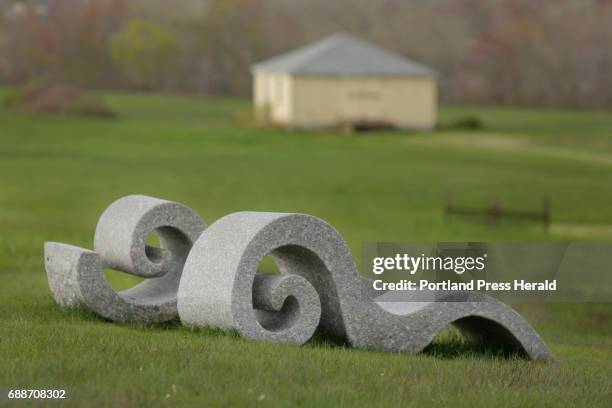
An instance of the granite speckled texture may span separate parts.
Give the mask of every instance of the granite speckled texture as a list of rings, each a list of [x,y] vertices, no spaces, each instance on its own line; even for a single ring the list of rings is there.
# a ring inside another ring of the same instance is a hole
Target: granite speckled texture
[[[359,348],[398,352],[417,353],[423,350],[441,330],[452,324],[467,336],[485,344],[521,352],[532,359],[555,360],[553,356],[534,329],[516,312],[506,305],[479,292],[440,292],[407,294],[398,302],[396,293],[381,294],[372,288],[372,282],[358,273],[350,250],[338,232],[325,221],[310,215],[256,212],[241,212],[225,216],[207,228],[201,218],[191,209],[180,204],[150,197],[134,195],[118,199],[103,212],[96,227],[93,251],[61,243],[45,242],[45,265],[52,295],[60,306],[82,305],[108,320],[120,322],[154,322],[179,318],[187,325],[234,329],[246,338],[281,343],[304,344],[318,329],[324,335]],[[113,290],[102,272],[105,266],[144,278],[144,282],[120,293]],[[280,269],[280,274],[259,274],[258,267],[266,255],[271,255]],[[154,231],[160,240],[160,249],[146,246],[146,239]]]
[[[62,306],[81,305],[109,320],[121,322],[152,322],[177,319],[176,296],[184,262],[192,245],[204,230],[205,224],[193,210],[181,204],[140,195],[131,195],[115,201],[101,215],[96,228],[93,251],[65,244],[50,242],[45,243],[45,265],[52,294],[56,302]],[[117,292],[111,287],[102,270],[104,266],[145,278],[143,282],[125,291]],[[160,249],[146,246],[146,239],[153,231],[157,234],[160,244]]]
[[[453,324],[466,335],[481,342],[523,352],[532,359],[554,360],[553,356],[534,329],[517,313],[506,305],[483,294],[472,292],[452,292],[435,302],[387,302],[372,290],[371,281],[358,274],[349,248],[335,229],[324,221],[310,215],[252,212],[240,212],[226,216],[211,225],[195,243],[186,261],[178,292],[178,309],[181,320],[189,325],[234,329],[247,338],[276,342],[303,343],[317,327],[326,335],[347,341],[354,347],[398,352],[419,353],[449,324]],[[282,274],[274,278],[257,274],[257,266],[268,253],[274,258]],[[273,279],[286,279],[293,276],[302,277],[300,281],[288,282],[281,292],[274,293],[269,287],[276,285]],[[320,308],[312,297],[312,290],[318,296]]]

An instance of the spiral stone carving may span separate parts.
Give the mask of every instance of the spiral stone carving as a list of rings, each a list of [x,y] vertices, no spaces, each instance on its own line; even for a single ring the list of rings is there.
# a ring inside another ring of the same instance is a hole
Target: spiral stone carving
[[[506,305],[478,292],[434,292],[436,302],[423,302],[421,296],[399,302],[373,290],[371,281],[358,273],[350,250],[338,232],[326,222],[310,215],[257,212],[240,212],[225,216],[208,227],[194,211],[180,204],[144,196],[129,196],[117,200],[104,211],[96,228],[93,251],[59,243],[45,243],[45,264],[53,298],[62,306],[81,305],[107,319],[120,322],[151,322],[179,318],[184,324],[235,330],[248,339],[281,343],[303,344],[318,330],[327,337],[348,343],[357,348],[413,353],[421,352],[441,330],[452,324],[467,336],[484,343],[522,352],[532,359],[554,360],[553,356],[534,329],[516,312]],[[102,271],[105,266],[145,278],[139,285],[118,294],[111,288]],[[266,255],[272,255],[281,272],[277,275],[258,273],[258,266]],[[154,231],[158,234],[161,248],[146,247],[147,236]]]
[[[180,317],[184,324],[237,330],[244,337],[275,342],[304,343],[317,328],[325,335],[348,341],[354,347],[390,351],[416,353],[422,351],[442,329],[452,323],[466,335],[480,341],[524,352],[529,358],[550,360],[554,358],[539,336],[520,315],[507,306],[483,294],[468,292],[452,292],[435,302],[387,302],[373,293],[371,281],[358,274],[348,246],[333,227],[316,217],[300,214],[241,212],[226,216],[211,225],[194,244],[186,262],[178,292],[178,308]],[[268,253],[278,264],[281,275],[273,279],[300,278],[293,282],[287,281],[285,289],[276,295],[260,287],[272,278],[257,274],[257,266]],[[263,319],[259,308],[267,313]]]
[[[45,242],[45,265],[52,294],[56,302],[62,306],[83,306],[109,320],[121,322],[152,322],[177,319],[176,297],[183,266],[192,245],[204,230],[205,224],[193,210],[181,204],[140,195],[131,195],[115,201],[103,212],[96,227],[93,251],[61,243]],[[118,293],[111,287],[102,270],[103,266],[145,278],[143,282],[130,289]],[[146,246],[146,239],[152,232],[156,233],[160,242],[160,249]]]

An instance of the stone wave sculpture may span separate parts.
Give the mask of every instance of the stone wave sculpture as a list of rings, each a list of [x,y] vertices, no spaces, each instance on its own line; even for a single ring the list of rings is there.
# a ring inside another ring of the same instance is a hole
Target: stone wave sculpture
[[[119,321],[157,321],[179,316],[183,324],[237,330],[242,336],[256,340],[283,343],[304,344],[317,329],[325,336],[346,341],[357,348],[414,353],[422,351],[442,329],[452,324],[467,336],[486,344],[522,352],[532,359],[554,360],[553,356],[534,329],[516,312],[506,305],[479,292],[455,292],[437,293],[437,301],[387,302],[372,286],[372,282],[358,273],[350,250],[338,232],[325,221],[309,215],[255,212],[240,212],[223,217],[204,230],[204,224],[192,210],[178,204],[141,196],[130,196],[113,203],[99,221],[94,242],[95,252],[56,243],[47,243],[45,247],[47,272],[54,297],[60,305],[82,304],[107,319]],[[148,278],[143,283],[125,292],[114,293],[100,272],[103,265]],[[266,255],[271,255],[280,269],[279,275],[258,273],[258,266]],[[144,240],[153,229],[160,235],[161,249],[145,249]]]
[[[93,251],[61,243],[45,242],[45,265],[52,294],[56,302],[62,306],[83,306],[106,319],[119,322],[158,322],[178,318],[176,297],[183,266],[192,245],[201,234],[205,227],[204,222],[192,209],[177,203],[139,195],[132,195],[120,199],[111,204],[102,214],[96,226]],[[104,267],[118,270],[146,279],[133,288],[117,293],[110,285],[103,272]],[[160,248],[146,246],[147,237],[153,232],[157,234],[160,244]]]

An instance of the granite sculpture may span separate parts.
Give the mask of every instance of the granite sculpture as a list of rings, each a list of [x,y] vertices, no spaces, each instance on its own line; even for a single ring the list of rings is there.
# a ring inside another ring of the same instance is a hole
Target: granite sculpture
[[[178,318],[176,297],[183,266],[192,245],[204,230],[205,224],[193,210],[181,204],[139,195],[131,195],[115,201],[103,212],[96,226],[93,251],[62,243],[45,242],[45,265],[52,294],[56,302],[62,306],[83,306],[106,319],[119,322],[158,322]],[[141,283],[125,291],[116,292],[107,281],[102,268],[111,268],[144,278]],[[146,246],[147,237],[153,232],[157,234],[161,248]]]
[[[478,292],[448,292],[434,302],[384,302],[372,288],[371,281],[358,273],[348,246],[336,230],[324,221],[310,215],[255,212],[241,212],[228,215],[210,225],[194,245],[187,259],[179,287],[178,304],[180,318],[184,324],[237,330],[242,336],[257,340],[303,344],[318,327],[325,336],[347,340],[353,347],[399,352],[417,353],[423,350],[443,328],[452,323],[466,335],[481,342],[523,352],[532,359],[551,360],[553,356],[533,328],[516,312],[504,304]],[[275,259],[281,274],[268,276],[256,273],[258,265],[268,253]],[[287,280],[283,291],[261,290],[261,285],[271,279]],[[301,278],[289,283],[288,278]]]
[[[84,305],[101,316],[114,321],[158,321],[178,317],[186,325],[232,329],[249,339],[279,343],[304,344],[318,329],[324,336],[345,341],[357,348],[413,353],[421,352],[441,330],[452,324],[466,335],[483,343],[521,352],[532,359],[553,360],[553,356],[534,329],[515,311],[505,304],[478,292],[436,292],[436,301],[390,301],[372,288],[372,282],[358,273],[350,250],[338,232],[326,222],[311,215],[257,212],[241,212],[227,215],[206,228],[201,219],[190,209],[179,204],[142,196],[128,196],[113,203],[103,214],[96,229],[93,251],[56,243],[45,243],[46,268],[53,296],[60,305]],[[127,291],[115,293],[104,277],[101,267],[109,267],[147,278],[144,282]],[[258,273],[258,266],[266,255],[272,255],[281,274]],[[149,233],[156,230],[162,243],[159,249],[145,247],[144,241]]]

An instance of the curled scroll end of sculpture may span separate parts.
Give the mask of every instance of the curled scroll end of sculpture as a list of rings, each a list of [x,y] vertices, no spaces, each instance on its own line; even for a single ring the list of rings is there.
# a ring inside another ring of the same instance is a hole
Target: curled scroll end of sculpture
[[[183,265],[190,248],[207,226],[197,213],[190,208],[178,203],[140,195],[130,195],[117,200],[107,207],[98,220],[94,237],[94,250],[100,254],[104,266],[145,278],[157,278],[172,272]],[[161,248],[149,247],[146,242],[150,234],[156,234]]]
[[[186,262],[179,289],[178,304],[180,318],[185,324],[237,330],[241,335],[250,339],[280,343],[302,344],[310,338],[323,320],[323,313],[340,327],[341,315],[331,309],[330,302],[336,306],[337,299],[328,294],[334,291],[331,276],[324,263],[317,255],[318,249],[309,244],[325,247],[329,226],[311,216],[293,214],[248,212],[241,212],[228,215],[216,221],[206,230],[194,245]],[[259,263],[268,255],[275,261],[281,273],[277,275],[258,274]]]
[[[271,338],[277,341],[295,344],[303,344],[311,338],[318,325],[321,313],[321,306],[318,294],[311,284],[301,276],[295,275],[278,275],[256,274],[253,285],[253,306],[256,320],[261,329],[254,332],[250,330],[250,325],[246,327],[243,334],[248,337],[264,339]]]
[[[154,322],[177,319],[178,315],[176,297],[184,263],[191,247],[205,228],[204,222],[193,210],[181,204],[144,196],[128,196],[115,201],[104,211],[98,223],[94,240],[95,252],[61,243],[45,243],[45,263],[49,284],[55,301],[61,306],[82,305],[102,317],[113,321],[124,322]],[[103,272],[103,266],[146,278],[143,282],[125,291],[117,292],[110,285]],[[145,240],[153,232],[157,233],[161,248],[148,247]]]

